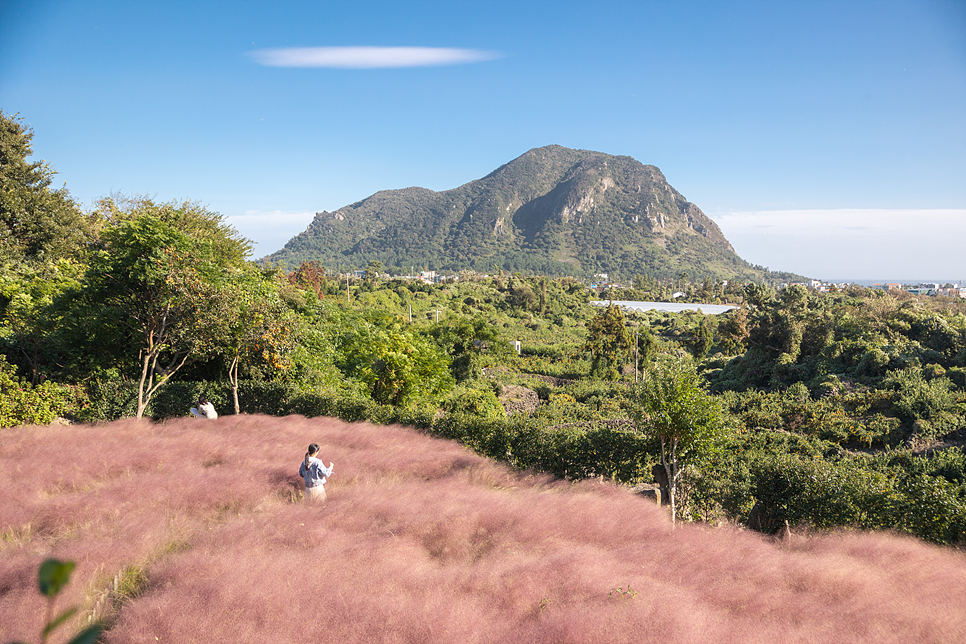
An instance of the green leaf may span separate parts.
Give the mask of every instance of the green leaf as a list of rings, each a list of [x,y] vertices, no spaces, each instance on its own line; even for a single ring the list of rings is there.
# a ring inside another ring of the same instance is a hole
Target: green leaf
[[[94,644],[97,640],[102,630],[102,625],[95,625],[90,627],[89,627],[70,640],[68,644]]]
[[[69,581],[70,576],[75,567],[76,563],[69,561],[65,562],[55,559],[47,559],[40,566],[38,575],[39,587],[41,593],[47,597],[52,597],[58,594],[60,591]]]

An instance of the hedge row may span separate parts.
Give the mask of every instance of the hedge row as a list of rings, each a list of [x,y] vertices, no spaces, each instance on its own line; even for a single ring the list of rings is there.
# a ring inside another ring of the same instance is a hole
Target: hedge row
[[[951,482],[942,476],[932,476],[897,470],[885,473],[864,468],[858,462],[849,460],[833,463],[824,460],[785,454],[763,458],[753,465],[753,494],[758,502],[757,519],[764,531],[773,531],[787,522],[792,526],[805,524],[821,529],[845,526],[871,530],[893,530],[911,533],[923,539],[940,544],[966,544],[966,487]]]
[[[519,414],[506,419],[487,419],[461,413],[438,415],[436,408],[402,409],[377,403],[369,399],[332,392],[305,392],[286,384],[254,381],[239,383],[240,408],[243,413],[279,416],[298,414],[308,417],[323,416],[337,417],[347,421],[369,421],[382,424],[398,423],[419,428],[439,437],[455,439],[482,455],[504,461],[518,468],[538,470],[562,477],[577,479],[601,476],[621,481],[636,482],[643,476],[648,455],[648,443],[635,432],[598,424],[588,428],[546,428],[544,422]],[[226,383],[212,382],[170,382],[157,391],[146,411],[146,415],[157,420],[186,415],[200,394],[204,394],[222,415],[233,412],[231,387]],[[81,422],[95,422],[132,416],[136,413],[137,393],[135,384],[123,382],[99,382],[88,388],[89,405],[76,416]]]

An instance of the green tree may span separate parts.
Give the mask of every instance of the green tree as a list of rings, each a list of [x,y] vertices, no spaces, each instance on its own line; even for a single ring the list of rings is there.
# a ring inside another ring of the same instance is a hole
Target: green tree
[[[343,341],[339,366],[348,377],[358,380],[369,388],[373,399],[381,403],[404,406],[447,391],[454,385],[446,356],[435,343],[419,334],[412,326],[404,324],[400,319],[385,314],[371,313],[356,322],[354,330],[347,334]]]
[[[382,261],[374,260],[368,262],[367,268],[365,272],[365,280],[370,286],[378,281],[380,273],[383,271],[384,267]]]
[[[19,268],[19,276],[12,273],[0,274],[0,297],[7,301],[1,317],[9,328],[28,367],[32,385],[38,382],[44,362],[49,361],[57,343],[54,337],[62,323],[65,312],[62,303],[66,294],[79,289],[80,285],[78,278],[83,268],[76,263],[65,258],[54,262],[22,264]]]
[[[649,327],[645,326],[640,326],[635,330],[634,346],[636,370],[638,374],[642,369],[646,370],[647,366],[653,358],[657,350],[657,343]],[[637,375],[635,375],[635,381],[637,381]]]
[[[271,276],[253,268],[246,271],[235,273],[217,283],[209,284],[205,294],[202,326],[213,351],[224,356],[232,389],[235,414],[241,413],[238,394],[240,368],[244,362],[261,361],[277,372],[282,372],[289,367],[288,355],[294,348],[294,330],[298,323],[294,315],[281,299],[277,281]]]
[[[189,200],[165,202],[156,202],[152,199],[141,195],[128,196],[117,194],[98,200],[93,215],[98,232],[144,216],[150,216],[191,239],[198,247],[204,247],[212,262],[222,268],[230,267],[241,268],[252,252],[251,241],[241,236],[236,229],[226,222],[223,215],[209,210],[198,202]]]
[[[141,418],[152,396],[168,379],[191,359],[203,342],[202,315],[205,272],[209,279],[215,268],[205,247],[151,215],[145,214],[135,219],[125,220],[105,230],[100,237],[106,248],[93,254],[82,294],[87,316],[80,321],[108,335],[121,349],[132,346],[137,349],[139,374],[137,418]]]
[[[645,373],[641,382],[635,386],[626,404],[638,431],[660,442],[661,464],[666,475],[666,492],[671,504],[672,522],[676,520],[676,492],[680,478],[692,461],[715,450],[724,438],[726,426],[724,413],[713,398],[704,390],[692,361],[668,361],[659,368]]]
[[[64,257],[79,257],[84,251],[84,245],[90,238],[90,227],[65,188],[51,190],[51,184],[55,171],[44,161],[29,162],[27,158],[32,154],[32,131],[24,125],[17,115],[9,116],[0,111],[0,259],[27,260],[53,260]]]
[[[730,311],[721,316],[721,321],[717,327],[725,350],[730,355],[735,355],[745,351],[745,343],[749,335],[749,322],[748,309],[742,305],[740,308]]]
[[[450,370],[455,379],[459,382],[476,379],[480,376],[484,360],[489,358],[496,362],[509,353],[509,343],[500,341],[499,332],[481,317],[470,318],[459,316],[453,316],[439,322],[429,330],[429,334],[450,359]]]
[[[624,364],[634,347],[634,341],[626,326],[623,310],[612,303],[608,307],[601,309],[587,325],[588,338],[580,350],[591,354],[591,375],[603,379],[617,379],[620,374],[619,368]]]
[[[708,354],[714,343],[714,329],[712,317],[706,314],[696,328],[692,330],[686,341],[691,352],[694,357],[699,360],[703,359]]]

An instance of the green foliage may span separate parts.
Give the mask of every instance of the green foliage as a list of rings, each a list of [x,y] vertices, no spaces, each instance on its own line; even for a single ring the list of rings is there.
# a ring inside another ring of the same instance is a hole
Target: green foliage
[[[627,329],[622,308],[611,303],[608,307],[602,309],[587,325],[587,339],[581,351],[591,354],[591,376],[612,380],[619,378],[621,369],[627,362],[634,347],[633,338]]]
[[[223,215],[210,211],[199,203],[186,200],[157,203],[152,199],[138,195],[133,196],[114,195],[98,200],[94,214],[103,241],[106,230],[122,227],[122,223],[133,221],[146,216],[161,222],[164,226],[189,238],[196,247],[204,249],[204,253],[218,267],[240,267],[251,252],[251,241],[241,236],[234,227],[227,223]]]
[[[47,642],[50,635],[53,631],[65,623],[77,613],[77,608],[70,608],[55,616],[54,610],[56,597],[68,583],[75,566],[75,562],[53,559],[46,559],[40,566],[38,572],[38,585],[41,594],[47,598],[46,623],[41,633],[41,642]],[[94,644],[98,639],[103,628],[101,624],[94,624],[84,629],[71,639],[67,644]]]
[[[944,435],[966,425],[966,408],[957,402],[952,381],[945,377],[939,377],[927,381],[921,369],[908,369],[890,372],[883,381],[883,385],[890,387],[898,392],[898,399],[895,404],[896,411],[902,419],[914,426],[918,437],[929,439]]]
[[[747,302],[752,304],[745,325],[747,351],[711,377],[714,390],[757,388],[781,388],[802,381],[814,390],[822,386],[838,390],[846,380],[876,387],[889,372],[928,365],[927,374],[937,377],[948,373],[957,377],[966,354],[966,331],[962,315],[951,308],[945,311],[931,311],[915,302],[901,303],[889,295],[861,291],[835,294],[811,293],[796,287],[785,289],[779,296],[764,287],[751,286],[746,289]],[[730,342],[743,333],[727,321],[718,327],[722,338]]]
[[[147,200],[125,202],[131,209],[123,210],[111,199],[101,205],[107,223],[100,236],[103,248],[92,255],[80,300],[77,335],[85,337],[89,351],[138,376],[138,418],[142,415],[151,397],[174,373],[214,345],[227,343],[226,336],[217,332],[230,319],[225,309],[218,318],[208,314],[209,301],[216,303],[226,301],[215,297],[219,280],[241,260],[246,251],[245,241],[232,238],[230,228],[218,227],[219,217],[188,204],[177,208],[169,204],[157,205]]]
[[[370,389],[373,400],[381,403],[406,406],[430,396],[439,395],[451,388],[453,383],[445,356],[435,343],[416,332],[412,327],[393,317],[373,313],[355,320],[355,329],[343,335],[338,366],[347,376],[360,381]]]
[[[688,339],[687,345],[694,357],[698,360],[700,360],[707,356],[713,345],[715,334],[713,320],[712,316],[705,316]]]
[[[523,415],[515,415],[505,419],[487,421],[482,419],[454,415],[438,418],[433,422],[430,431],[437,436],[459,440],[480,454],[503,461],[521,469],[534,469],[573,479],[600,476],[623,481],[638,481],[643,475],[643,464],[647,458],[647,444],[639,433],[602,424],[585,429],[573,427],[547,428],[539,421]]]
[[[222,355],[227,365],[227,376],[233,387],[233,403],[236,414],[240,409],[238,394],[239,374],[254,370],[257,365],[265,365],[267,373],[282,374],[291,367],[290,354],[295,350],[296,328],[300,322],[299,318],[287,308],[281,297],[279,283],[272,274],[250,269],[231,273],[215,283],[204,285],[202,296],[205,302],[199,308],[200,321],[196,329],[199,333],[204,330],[203,338],[209,343],[208,349]]]
[[[676,515],[676,494],[677,482],[691,460],[706,456],[718,450],[727,437],[728,421],[718,404],[704,389],[692,362],[665,360],[663,364],[645,373],[641,382],[634,387],[626,402],[627,408],[638,430],[660,443],[661,465],[665,468],[673,521]]]
[[[474,386],[467,384],[462,384],[457,386],[449,392],[442,402],[442,409],[451,414],[464,415],[489,420],[495,420],[504,418],[506,414],[502,405],[490,386]]]
[[[882,414],[892,409],[892,396],[887,392],[876,390],[836,394],[813,400],[803,383],[796,383],[783,392],[728,392],[720,397],[731,413],[750,429],[779,429],[850,447],[881,447],[894,444],[905,436],[898,419]]]
[[[759,512],[762,529],[775,530],[786,522],[792,525],[808,525],[819,530],[844,526],[865,529],[892,529],[911,533],[935,543],[954,544],[966,542],[966,487],[952,483],[943,477],[912,473],[892,468],[881,472],[857,459],[834,461],[783,454],[764,458],[754,465],[754,494],[760,503]]]
[[[56,261],[62,258],[77,258],[83,254],[85,242],[90,239],[89,228],[85,219],[65,188],[54,190],[50,188],[55,172],[45,161],[28,162],[27,158],[32,154],[32,132],[16,115],[10,116],[0,111],[0,263],[10,259],[17,261]]]
[[[6,305],[2,312],[2,319],[11,331],[15,339],[20,356],[24,359],[33,385],[46,373],[44,367],[55,360],[61,343],[58,332],[63,326],[67,312],[66,301],[69,295],[80,288],[79,278],[82,268],[72,261],[63,259],[56,262],[21,264],[16,274],[12,271],[6,274],[0,273],[0,301],[5,301]]]
[[[430,328],[429,335],[450,359],[450,370],[454,378],[459,382],[476,379],[481,376],[482,368],[499,363],[509,352],[509,344],[501,339],[496,329],[480,316],[471,319],[463,317],[448,318]]]
[[[0,355],[0,427],[12,427],[20,425],[48,425],[59,416],[66,416],[79,402],[79,397],[73,388],[50,381],[45,381],[39,385],[34,386],[15,375],[15,368],[7,363],[4,356]]]
[[[894,525],[891,515],[891,486],[883,475],[844,464],[833,464],[820,459],[806,459],[790,455],[781,455],[756,463],[754,494],[761,505],[762,526],[768,529],[776,529],[787,521],[792,525],[807,524],[820,530],[839,526],[852,526],[868,529],[888,528]]]

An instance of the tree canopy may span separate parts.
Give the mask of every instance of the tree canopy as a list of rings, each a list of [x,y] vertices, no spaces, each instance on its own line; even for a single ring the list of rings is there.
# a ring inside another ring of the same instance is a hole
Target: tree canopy
[[[65,188],[52,189],[51,184],[56,173],[46,161],[31,161],[33,132],[17,115],[10,116],[0,111],[0,260],[54,260],[65,257],[75,257],[84,252],[85,244],[91,238],[87,221]]]
[[[666,478],[673,519],[676,515],[676,492],[678,481],[690,461],[697,456],[714,450],[722,441],[726,427],[725,415],[717,403],[704,389],[693,363],[689,360],[668,359],[656,368],[645,372],[641,382],[636,384],[626,404],[638,431],[660,442],[661,465]]]

